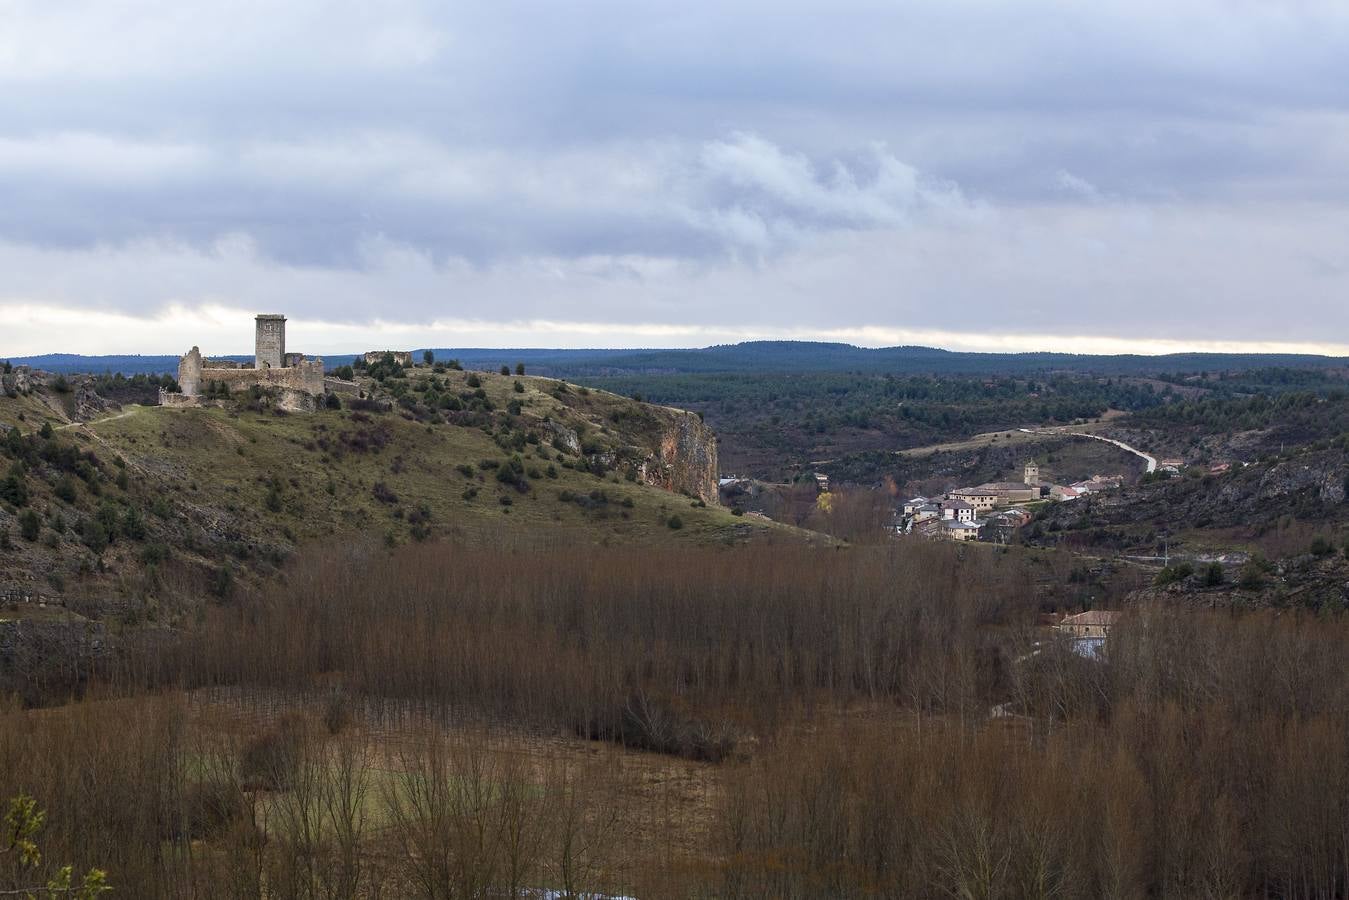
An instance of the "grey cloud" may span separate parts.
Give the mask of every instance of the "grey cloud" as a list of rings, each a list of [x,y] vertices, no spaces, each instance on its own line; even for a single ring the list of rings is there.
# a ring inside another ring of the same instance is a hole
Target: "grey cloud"
[[[362,240],[379,235],[441,257],[458,256],[479,262],[530,254],[640,254],[701,257],[740,252],[771,253],[825,231],[901,227],[917,216],[951,213],[968,205],[956,188],[924,176],[878,147],[872,147],[853,165],[838,159],[814,161],[749,134],[696,144],[668,141],[601,146],[550,155],[496,151],[464,152],[410,136],[373,134],[349,140],[292,144],[260,142],[212,147],[111,140],[99,136],[66,135],[0,143],[0,171],[13,173],[18,200],[0,212],[0,238],[69,245],[166,235],[199,244],[242,231],[279,259],[301,263],[351,264]]]
[[[8,2],[0,42],[0,239],[12,264],[0,304],[32,297],[129,309],[237,295],[274,300],[272,282],[324,293],[338,317],[357,317],[403,290],[410,318],[431,316],[446,291],[513,303],[535,316],[565,304],[576,319],[749,321],[771,296],[775,312],[817,326],[905,322],[941,329],[972,321],[998,327],[1141,333],[1153,328],[1305,333],[1346,322],[1332,298],[1344,271],[1338,240],[1349,195],[1349,6],[1319,0],[1291,3],[1036,0],[1014,5],[973,0],[693,3],[665,7],[614,0],[378,3],[126,0],[57,4]]]

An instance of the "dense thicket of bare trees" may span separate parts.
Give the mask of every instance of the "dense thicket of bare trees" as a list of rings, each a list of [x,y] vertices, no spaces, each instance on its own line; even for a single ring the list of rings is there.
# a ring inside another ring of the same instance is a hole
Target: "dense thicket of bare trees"
[[[154,664],[189,684],[251,685],[302,691],[329,684],[318,676],[337,672],[345,689],[355,695],[486,715],[490,718],[602,731],[674,706],[721,717],[753,720],[820,699],[891,698],[925,710],[980,716],[1006,676],[1005,635],[993,628],[1031,622],[1034,600],[1027,568],[1013,555],[916,542],[902,549],[816,550],[774,548],[668,551],[566,548],[536,553],[419,545],[353,562],[345,552],[317,553],[294,566],[285,581],[256,602],[218,611],[195,637],[159,656]]]
[[[1292,614],[1133,609],[1112,633],[1103,662],[1033,632],[1039,569],[1019,553],[910,542],[899,548],[684,550],[414,546],[392,553],[317,552],[296,562],[267,596],[216,610],[181,641],[149,643],[106,677],[117,697],[44,710],[0,712],[0,796],[27,792],[51,813],[44,844],[54,858],[102,868],[126,896],[483,897],[534,887],[635,892],[645,897],[1346,897],[1349,882],[1349,621]],[[683,815],[651,808],[650,774],[633,760],[664,760],[706,787],[700,807]],[[580,757],[576,737],[604,738]],[[621,745],[663,751],[635,757]]]

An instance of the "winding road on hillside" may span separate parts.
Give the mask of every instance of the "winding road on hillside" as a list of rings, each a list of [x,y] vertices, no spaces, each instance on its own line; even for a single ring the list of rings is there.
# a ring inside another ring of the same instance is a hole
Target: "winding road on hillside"
[[[1029,434],[1052,435],[1067,435],[1085,437],[1111,444],[1125,451],[1140,457],[1146,462],[1146,472],[1151,473],[1155,472],[1157,467],[1157,459],[1153,456],[1135,448],[1119,440],[1092,433],[1076,431],[1044,430],[1022,428],[1018,431]]]
[[[1015,428],[977,434],[965,439],[927,446],[887,451],[898,456],[920,457],[939,451],[946,452],[977,449],[989,446],[1001,440],[1005,447],[1015,435],[1038,436],[1078,436],[1102,441],[1143,459],[1148,473],[1154,473],[1159,463],[1155,457],[1122,441],[1091,432],[1068,430],[1074,426],[1048,426],[1037,428]],[[837,458],[810,461],[809,466],[820,466],[839,461]],[[1103,426],[1116,416],[1108,413],[1095,423]]]

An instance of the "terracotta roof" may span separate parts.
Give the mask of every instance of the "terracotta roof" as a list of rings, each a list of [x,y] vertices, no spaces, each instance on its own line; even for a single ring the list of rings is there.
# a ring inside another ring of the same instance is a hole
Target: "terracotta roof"
[[[1111,626],[1116,622],[1120,614],[1117,610],[1091,610],[1078,614],[1067,616],[1061,621],[1060,625],[1095,626]]]

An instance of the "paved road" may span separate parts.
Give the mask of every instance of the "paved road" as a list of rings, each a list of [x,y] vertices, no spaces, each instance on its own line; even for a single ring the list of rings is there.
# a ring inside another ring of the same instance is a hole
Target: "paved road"
[[[1019,431],[1026,433],[1050,435],[1065,434],[1084,437],[1105,442],[1142,458],[1146,464],[1146,472],[1151,473],[1156,472],[1157,464],[1156,458],[1121,441],[1093,433],[1049,430],[1043,430],[1020,428]]]

